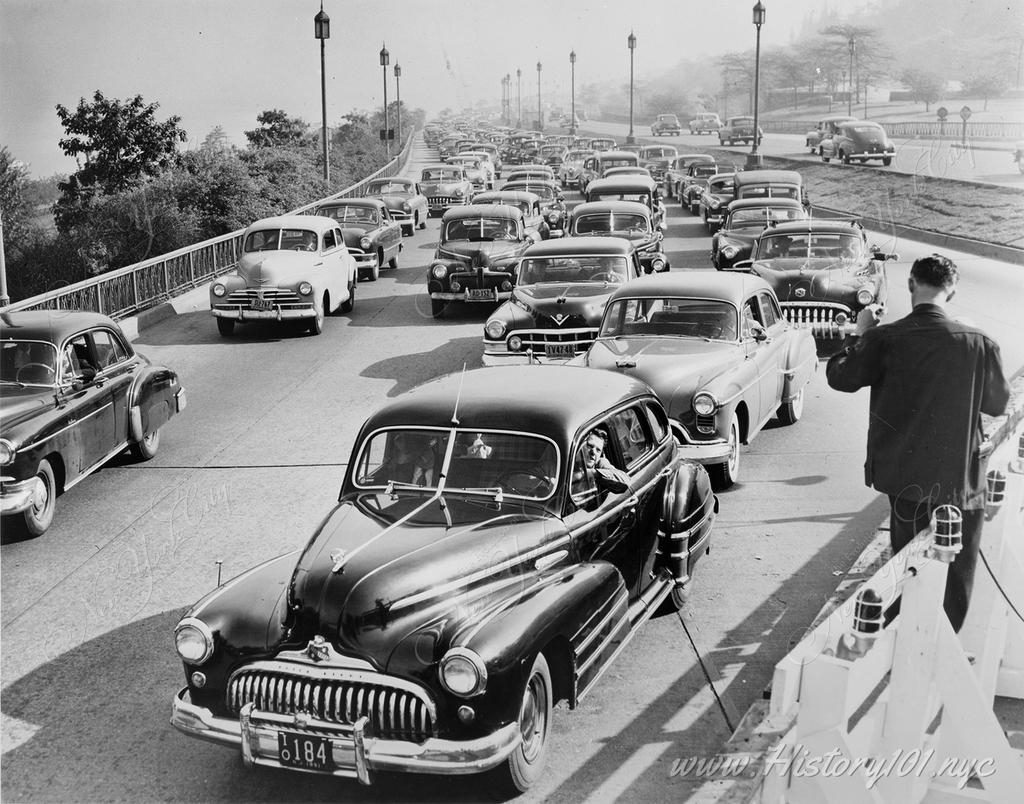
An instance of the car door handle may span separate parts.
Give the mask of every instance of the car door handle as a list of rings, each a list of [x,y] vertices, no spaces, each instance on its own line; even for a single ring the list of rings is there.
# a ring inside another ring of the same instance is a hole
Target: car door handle
[[[323,265],[323,261],[318,262],[314,263],[313,262],[313,267],[319,267]]]
[[[560,550],[538,558],[535,562],[535,569],[541,571],[550,567],[560,562],[569,555],[567,550]]]

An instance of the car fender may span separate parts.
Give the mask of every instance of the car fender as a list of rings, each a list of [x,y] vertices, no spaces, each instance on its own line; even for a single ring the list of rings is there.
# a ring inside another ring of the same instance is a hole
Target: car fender
[[[517,716],[527,675],[538,652],[548,651],[553,674],[568,681],[563,693],[571,707],[575,706],[588,679],[601,668],[601,651],[608,648],[607,640],[602,638],[628,628],[627,608],[628,592],[619,570],[608,562],[596,561],[540,572],[532,576],[525,576],[508,597],[463,624],[453,637],[450,647],[467,648],[480,655],[487,669],[486,705],[477,707],[477,712],[486,711],[500,723],[512,722]]]
[[[688,581],[699,558],[710,549],[710,533],[719,508],[719,501],[712,491],[710,479],[705,468],[697,462],[687,460],[680,461],[665,485],[662,498],[658,537],[659,561],[679,585]]]
[[[180,403],[178,395],[182,390],[177,374],[171,369],[158,365],[146,364],[133,378],[128,394],[130,441],[141,441],[147,432],[155,432],[173,416],[178,412]]]
[[[809,383],[818,367],[817,351],[813,336],[806,330],[791,328],[788,333],[791,337],[787,348],[785,377],[782,392],[782,401],[789,401],[802,389]]]

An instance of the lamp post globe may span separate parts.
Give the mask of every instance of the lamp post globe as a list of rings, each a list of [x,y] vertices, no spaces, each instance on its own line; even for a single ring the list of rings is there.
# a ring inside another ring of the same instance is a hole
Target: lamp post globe
[[[384,119],[383,138],[385,143],[386,153],[390,159],[390,141],[388,137],[389,131],[389,117],[387,95],[387,68],[389,64],[389,52],[383,44],[379,55],[383,76],[383,101]]]
[[[569,57],[571,68],[571,113],[569,133],[575,136],[577,129],[576,125],[575,98],[575,72],[576,54],[574,50],[570,52]]]
[[[320,40],[321,82],[322,128],[322,142],[323,176],[325,183],[330,181],[330,170],[328,144],[326,101],[325,52],[325,40],[330,37],[330,18],[323,8],[321,3],[320,11],[314,16],[314,38]]]
[[[630,88],[629,119],[629,131],[626,140],[627,145],[635,143],[634,128],[634,53],[636,46],[636,38],[632,30],[627,39],[627,43],[630,54]]]
[[[746,168],[760,168],[763,164],[763,156],[758,152],[759,138],[759,68],[760,34],[761,27],[765,21],[765,5],[759,0],[752,9],[752,21],[756,29],[754,87],[753,110],[753,134],[751,152],[747,155]]]
[[[403,136],[401,112],[400,85],[400,80],[402,73],[400,64],[396,63],[393,69],[393,73],[395,78],[396,88],[396,94],[397,136],[400,143],[403,142]]]

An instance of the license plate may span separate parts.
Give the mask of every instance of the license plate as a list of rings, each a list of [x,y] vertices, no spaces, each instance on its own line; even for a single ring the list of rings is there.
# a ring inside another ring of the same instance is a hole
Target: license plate
[[[274,306],[272,301],[256,299],[251,302],[251,309],[263,311],[268,310],[272,310]]]
[[[567,343],[565,344],[545,344],[545,355],[549,358],[571,358],[575,356],[575,345]]]
[[[332,771],[335,767],[332,752],[332,745],[329,739],[322,737],[278,732],[279,758],[282,765],[306,770],[319,771]]]
[[[496,293],[494,289],[466,289],[466,301],[492,301],[496,300]]]

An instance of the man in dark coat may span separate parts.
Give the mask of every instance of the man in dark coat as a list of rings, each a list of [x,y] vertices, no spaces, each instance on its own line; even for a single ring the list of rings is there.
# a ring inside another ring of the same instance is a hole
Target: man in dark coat
[[[978,553],[985,501],[985,461],[978,452],[983,436],[980,414],[1001,415],[1010,397],[997,344],[978,329],[950,318],[945,308],[955,294],[958,275],[954,262],[937,254],[915,260],[908,282],[914,309],[903,319],[880,326],[872,308],[864,310],[857,319],[856,332],[828,362],[827,377],[830,387],[850,393],[866,386],[871,388],[865,483],[890,497],[890,540],[894,555],[930,524],[932,510],[948,503],[961,509],[963,516],[963,548],[948,571],[944,607],[955,630],[959,630],[966,615]]]

